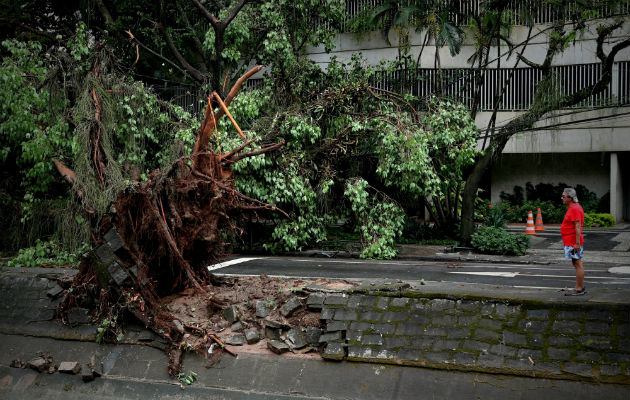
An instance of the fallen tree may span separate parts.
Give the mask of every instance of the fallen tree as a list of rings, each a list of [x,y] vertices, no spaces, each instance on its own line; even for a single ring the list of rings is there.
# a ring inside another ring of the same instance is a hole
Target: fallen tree
[[[184,332],[161,302],[163,298],[189,288],[204,296],[213,280],[205,267],[209,261],[215,261],[220,258],[231,234],[241,232],[237,222],[243,214],[264,210],[283,212],[274,207],[239,193],[236,189],[230,166],[241,159],[274,150],[284,145],[284,141],[256,150],[250,150],[254,140],[248,141],[232,117],[227,107],[238,92],[244,81],[263,67],[257,66],[239,78],[224,100],[215,92],[209,95],[204,119],[199,130],[192,154],[177,159],[166,171],[154,170],[145,182],[132,182],[118,193],[108,212],[102,215],[86,210],[91,216],[93,251],[84,257],[80,269],[59,309],[60,316],[67,321],[67,311],[78,305],[96,308],[101,319],[108,317],[110,321],[125,311],[130,312],[148,327],[169,341],[171,360],[169,372],[173,375],[179,372],[180,343]],[[97,90],[92,88],[94,116],[89,134],[90,155],[94,174],[104,190],[109,178],[100,120],[103,110]],[[212,150],[208,144],[220,118],[228,116],[243,139],[243,144],[229,152],[223,153]],[[83,191],[76,173],[58,160],[54,160],[57,170],[75,189],[76,196],[83,197]],[[97,81],[100,76],[96,62],[92,74]],[[207,338],[212,338],[211,333],[204,332]]]

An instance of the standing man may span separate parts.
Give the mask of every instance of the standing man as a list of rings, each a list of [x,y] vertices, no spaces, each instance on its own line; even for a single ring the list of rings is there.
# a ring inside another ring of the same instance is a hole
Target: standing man
[[[582,208],[578,203],[576,192],[573,188],[565,188],[561,198],[563,202],[568,208],[561,226],[561,234],[564,246],[565,258],[571,260],[575,269],[576,279],[576,285],[574,289],[565,293],[566,296],[577,296],[585,294],[584,275],[584,271],[582,263],[583,247],[583,239],[582,230],[584,222],[584,212]]]

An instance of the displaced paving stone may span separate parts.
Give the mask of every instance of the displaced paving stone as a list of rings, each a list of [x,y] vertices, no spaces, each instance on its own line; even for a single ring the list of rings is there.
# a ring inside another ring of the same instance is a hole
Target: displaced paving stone
[[[274,340],[280,340],[281,336],[281,330],[280,328],[276,328],[269,326],[265,326],[264,331],[265,337]]]
[[[268,316],[270,313],[270,306],[268,302],[264,301],[256,301],[255,308],[256,306],[256,317],[260,318],[264,318]]]
[[[125,270],[118,262],[114,261],[108,265],[108,271],[111,277],[115,282],[119,286],[126,281],[129,277],[128,273]]]
[[[272,340],[267,343],[267,345],[268,349],[277,354],[282,354],[287,352],[290,350],[288,345],[285,343],[281,341],[277,340]]]
[[[326,297],[324,293],[319,292],[315,292],[310,294],[307,299],[306,302],[307,307],[311,309],[322,309],[323,307],[325,297]]]
[[[242,334],[236,334],[229,337],[226,342],[227,344],[235,346],[242,346],[245,342],[245,336]]]
[[[77,307],[73,307],[68,313],[68,323],[71,325],[82,325],[89,324],[90,320],[89,321],[88,309]]]
[[[113,252],[115,252],[120,249],[123,245],[123,241],[118,233],[115,228],[111,228],[104,236],[104,240],[108,243]]]
[[[240,322],[235,322],[230,328],[231,331],[234,332],[239,332],[243,330],[243,324]]]
[[[298,328],[294,327],[287,332],[287,340],[290,347],[297,349],[304,348],[307,344],[307,342],[303,332]]]
[[[173,323],[174,324],[176,329],[181,333],[184,333],[185,331],[184,326],[182,322],[174,318]]]
[[[264,322],[264,326],[268,326],[273,328],[284,329],[288,329],[291,327],[282,322],[272,319],[265,319]]]
[[[322,355],[323,358],[333,360],[342,360],[345,356],[345,351],[343,347],[340,343],[328,343],[326,346]]]
[[[63,361],[65,362],[61,362],[57,370],[61,373],[73,374],[77,374],[81,371],[82,367],[81,366],[78,362],[74,361]]]
[[[89,366],[91,369],[94,377],[99,377],[103,375],[103,366],[101,361],[93,355],[90,358]]]
[[[51,289],[47,291],[46,295],[52,299],[54,299],[63,293],[64,289],[56,283],[55,284]]]
[[[322,330],[318,328],[310,326],[309,325],[306,329],[306,340],[308,344],[316,346],[320,343],[320,337],[322,333]]]
[[[249,328],[244,330],[245,339],[248,344],[252,344],[257,343],[261,339],[259,330],[256,328]]]
[[[229,306],[224,307],[222,311],[223,311],[224,318],[229,322],[231,323],[235,323],[239,319],[237,306],[233,305],[229,305]]]
[[[89,382],[94,380],[95,378],[94,374],[92,370],[89,366],[85,364],[81,366],[80,373],[81,377],[84,382]]]
[[[46,360],[42,357],[36,357],[28,362],[26,366],[28,368],[35,370],[39,372],[43,372],[47,370],[49,368],[49,364],[47,360]]]

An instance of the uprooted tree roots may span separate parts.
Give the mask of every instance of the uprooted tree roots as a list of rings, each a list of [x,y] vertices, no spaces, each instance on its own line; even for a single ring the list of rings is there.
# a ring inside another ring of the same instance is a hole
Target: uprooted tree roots
[[[283,142],[255,151],[246,151],[253,142],[247,141],[228,111],[227,106],[237,93],[242,83],[261,67],[256,67],[238,80],[224,101],[215,93],[209,96],[206,114],[198,135],[193,155],[176,160],[168,171],[153,170],[146,182],[130,184],[119,193],[109,212],[93,223],[94,250],[85,257],[69,292],[58,310],[63,319],[72,307],[87,304],[96,308],[100,317],[115,317],[127,311],[171,343],[169,372],[173,375],[179,372],[180,351],[178,347],[184,330],[174,322],[173,316],[161,306],[161,299],[190,287],[203,296],[213,280],[205,267],[207,261],[219,259],[230,233],[240,231],[235,224],[244,213],[259,210],[277,210],[271,206],[245,196],[237,191],[230,165],[242,158],[273,150],[283,145]],[[228,154],[217,154],[208,147],[209,138],[222,114],[227,114],[244,140],[243,145]],[[101,182],[108,178],[103,175],[98,136],[96,131],[91,137],[95,172]],[[57,168],[67,181],[75,184],[76,176],[73,171],[56,161]],[[94,91],[95,117],[97,123],[100,113],[98,96]],[[220,108],[215,112],[212,108],[218,104]]]

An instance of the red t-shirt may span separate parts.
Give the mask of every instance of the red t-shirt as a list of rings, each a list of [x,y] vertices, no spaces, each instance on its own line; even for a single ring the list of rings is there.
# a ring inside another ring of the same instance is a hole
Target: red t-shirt
[[[581,232],[580,233],[580,245],[583,245],[584,241],[583,238],[584,216],[584,212],[582,208],[578,203],[573,203],[568,209],[566,213],[563,221],[561,225],[561,233],[563,242],[565,246],[569,246],[573,247],[576,242],[576,238],[575,221],[580,221]]]

